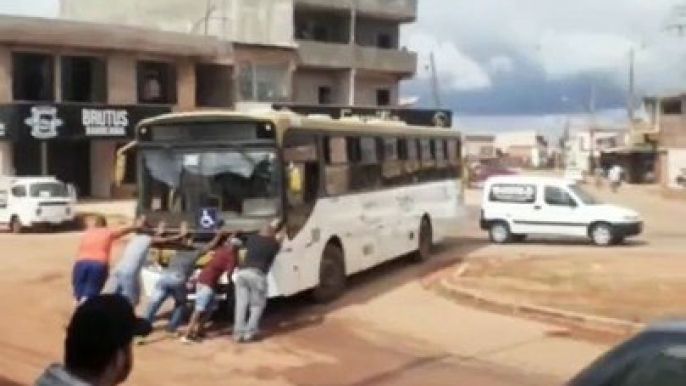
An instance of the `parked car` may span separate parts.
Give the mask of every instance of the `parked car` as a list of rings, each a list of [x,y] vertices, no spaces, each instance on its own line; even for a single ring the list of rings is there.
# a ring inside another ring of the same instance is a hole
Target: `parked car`
[[[561,178],[537,177],[515,175],[492,177],[487,180],[483,191],[480,228],[489,232],[491,242],[503,244],[512,241],[522,241],[529,235],[539,235],[569,237],[590,238],[596,245],[605,246],[622,243],[625,238],[641,234],[643,226],[641,218],[637,212],[627,208],[601,203],[577,184]]]
[[[46,225],[56,226],[68,224],[74,221],[75,216],[76,192],[74,187],[61,181],[54,177],[26,177],[0,176],[0,224],[7,225],[13,233],[21,233],[24,229]]]
[[[647,328],[609,351],[596,360],[566,383],[566,386],[679,386],[686,385],[686,320],[676,320],[657,323]]]
[[[487,165],[478,165],[472,169],[472,175],[470,179],[470,185],[473,187],[479,188],[483,187],[485,181],[489,178],[494,176],[513,175],[518,173],[511,169],[507,168],[503,166]]]

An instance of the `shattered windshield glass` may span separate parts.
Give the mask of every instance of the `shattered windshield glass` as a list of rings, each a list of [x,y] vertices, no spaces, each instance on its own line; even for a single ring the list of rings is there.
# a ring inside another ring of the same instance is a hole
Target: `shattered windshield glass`
[[[216,207],[226,216],[239,216],[252,217],[273,216],[278,213],[280,192],[279,187],[280,175],[276,166],[276,154],[274,149],[232,149],[217,151],[187,151],[163,149],[145,150],[142,155],[144,173],[143,184],[143,209],[152,211],[191,212],[204,207]]]

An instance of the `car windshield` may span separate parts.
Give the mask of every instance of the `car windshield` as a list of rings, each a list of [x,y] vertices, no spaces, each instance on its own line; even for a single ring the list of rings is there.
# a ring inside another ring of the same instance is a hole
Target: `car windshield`
[[[588,205],[598,205],[602,203],[600,201],[592,195],[579,186],[577,185],[570,185],[569,188],[583,204]]]
[[[43,183],[34,183],[29,186],[29,193],[31,197],[54,198],[63,198],[69,196],[69,192],[67,187],[65,184],[57,182],[47,182]]]
[[[264,217],[278,215],[280,208],[280,173],[276,163],[276,153],[274,149],[242,149],[232,148],[212,151],[155,149],[142,151],[141,158],[143,165],[143,179],[141,189],[142,209],[147,211],[191,213],[203,208],[218,208],[224,217]]]

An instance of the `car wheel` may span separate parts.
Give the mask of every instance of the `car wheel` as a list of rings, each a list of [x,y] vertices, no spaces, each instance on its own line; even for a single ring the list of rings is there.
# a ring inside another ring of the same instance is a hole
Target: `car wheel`
[[[593,226],[590,233],[591,238],[594,244],[600,246],[607,246],[612,245],[615,238],[613,230],[611,225],[606,223],[598,223]]]
[[[512,237],[508,224],[501,221],[491,223],[489,228],[489,232],[490,240],[495,243],[499,244],[503,244],[507,243],[511,241]]]

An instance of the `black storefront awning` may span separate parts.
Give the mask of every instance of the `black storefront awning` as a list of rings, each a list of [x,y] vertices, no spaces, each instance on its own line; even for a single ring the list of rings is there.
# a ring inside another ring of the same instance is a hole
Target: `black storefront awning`
[[[18,102],[9,104],[0,105],[0,140],[12,141],[35,140],[51,140],[116,139],[133,139],[135,126],[142,120],[150,117],[171,112],[171,106],[147,105],[116,105],[81,103],[39,103]]]

